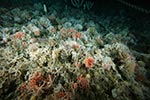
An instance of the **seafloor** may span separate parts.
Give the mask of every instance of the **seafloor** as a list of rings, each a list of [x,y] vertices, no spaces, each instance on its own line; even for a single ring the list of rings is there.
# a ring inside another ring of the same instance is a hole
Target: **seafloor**
[[[149,36],[150,28],[149,30],[150,21],[148,15],[144,14],[140,12],[132,10],[128,12],[124,10],[113,11],[105,12],[105,9],[100,8],[97,15],[95,12],[86,11],[68,6],[59,6],[59,2],[48,7],[48,12],[43,12],[43,6],[41,3],[30,6],[7,8],[0,7],[0,100],[150,100],[150,43]]]

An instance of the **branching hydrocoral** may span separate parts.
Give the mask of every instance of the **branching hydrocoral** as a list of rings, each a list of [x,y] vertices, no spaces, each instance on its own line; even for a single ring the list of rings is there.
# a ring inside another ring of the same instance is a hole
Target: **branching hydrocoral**
[[[131,3],[124,0],[116,0],[123,4],[128,6],[132,8],[142,12],[148,14],[150,13],[150,10],[148,9],[143,8],[137,5],[135,5]]]
[[[87,99],[96,100],[122,100],[126,99],[131,100],[136,99],[140,100],[144,100],[148,94],[148,90],[146,86],[139,82],[135,80],[136,76],[135,69],[137,65],[135,57],[132,54],[129,48],[118,39],[117,35],[113,35],[108,42],[108,34],[104,37],[100,36],[96,29],[89,27],[84,31],[79,31],[73,28],[74,27],[69,28],[61,27],[56,30],[54,26],[50,26],[52,28],[47,28],[48,27],[46,24],[46,32],[39,31],[41,33],[37,35],[35,31],[30,28],[36,24],[32,23],[29,25],[23,26],[20,30],[12,35],[10,35],[8,31],[8,39],[5,43],[0,49],[0,97],[5,99],[32,100],[83,100]],[[45,24],[40,24],[39,22],[38,26],[43,25],[45,28]],[[129,95],[132,94],[133,96]]]

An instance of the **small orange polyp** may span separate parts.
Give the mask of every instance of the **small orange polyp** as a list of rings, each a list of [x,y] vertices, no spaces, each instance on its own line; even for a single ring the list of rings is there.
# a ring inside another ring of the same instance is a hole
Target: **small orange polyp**
[[[94,59],[91,57],[89,57],[85,59],[85,66],[86,68],[90,68],[93,67],[94,63]]]
[[[23,32],[17,32],[12,36],[16,39],[20,39],[24,37],[25,37],[25,33]]]

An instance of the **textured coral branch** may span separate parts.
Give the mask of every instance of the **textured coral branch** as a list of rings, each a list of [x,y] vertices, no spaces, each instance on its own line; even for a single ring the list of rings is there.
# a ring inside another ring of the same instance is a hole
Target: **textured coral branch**
[[[135,9],[145,13],[148,14],[150,13],[150,10],[145,9],[136,5],[130,3],[123,0],[115,0],[123,4]]]
[[[71,2],[73,6],[78,8],[82,6],[84,1],[85,0],[71,0]]]

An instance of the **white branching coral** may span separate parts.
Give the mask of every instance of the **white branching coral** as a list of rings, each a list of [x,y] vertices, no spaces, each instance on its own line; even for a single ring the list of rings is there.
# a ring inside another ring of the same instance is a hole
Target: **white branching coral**
[[[34,19],[29,23],[25,24],[19,29],[15,29],[14,33],[18,32],[14,39],[9,31],[6,32],[8,40],[4,42],[0,49],[0,100],[3,94],[7,94],[11,97],[26,100],[43,100],[47,99],[54,100],[82,100],[88,98],[92,100],[98,100],[100,97],[106,100],[114,99],[118,100],[123,99],[130,99],[129,90],[131,94],[139,95],[133,99],[136,99],[144,100],[145,92],[150,90],[141,90],[147,87],[136,81],[135,77],[137,77],[136,74],[141,77],[139,71],[141,71],[145,74],[146,73],[144,69],[145,64],[141,62],[138,62],[139,66],[137,66],[137,59],[133,56],[132,52],[129,47],[122,43],[121,39],[113,33],[103,36],[98,32],[94,21],[87,22],[87,21],[80,22],[75,23],[78,19],[73,19],[66,18],[66,21],[58,22],[59,26],[56,25],[52,26],[50,22],[52,22],[46,16],[42,17],[38,16],[40,17]],[[85,0],[71,0],[75,4],[82,3]],[[22,12],[16,9],[11,13],[15,13],[17,11]],[[73,25],[66,25],[67,21]],[[143,68],[135,68],[143,66]],[[144,80],[144,76],[142,78],[141,80]],[[6,96],[4,99],[8,99]],[[80,7],[80,4],[79,5],[76,7]],[[12,89],[13,85],[15,87]],[[110,94],[108,97],[108,93]],[[87,94],[91,94],[90,96]]]
[[[71,2],[73,6],[78,8],[82,6],[84,1],[85,0],[71,0]]]

